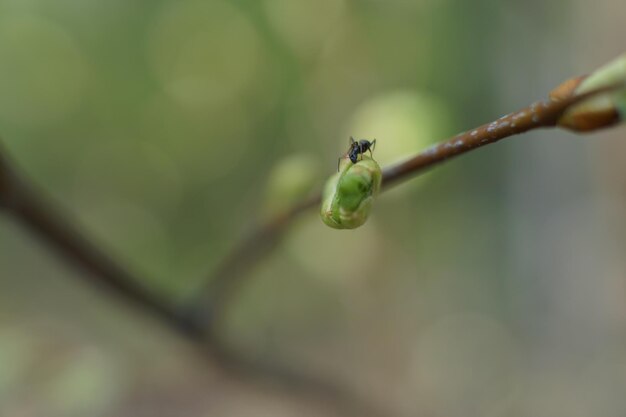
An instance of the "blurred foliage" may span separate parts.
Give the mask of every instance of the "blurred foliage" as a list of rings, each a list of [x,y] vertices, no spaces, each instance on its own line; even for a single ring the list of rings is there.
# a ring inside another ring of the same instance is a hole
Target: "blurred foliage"
[[[427,54],[439,42],[425,30],[432,27],[431,17],[454,5],[414,5],[400,1],[392,9],[378,2],[355,4],[332,0],[308,6],[277,0],[258,3],[216,1],[80,3],[2,1],[1,10],[0,121],[7,146],[27,172],[54,194],[108,247],[167,291],[187,292],[235,240],[242,229],[252,224],[272,165],[294,151],[311,153],[325,169],[316,174],[321,179],[332,169],[332,161],[344,151],[349,134],[381,138],[377,156],[384,163],[406,156],[458,129],[451,122],[446,98],[426,92],[448,75],[427,70],[440,65]],[[445,59],[456,54],[449,49]],[[385,31],[375,28],[386,23]]]
[[[374,158],[384,167],[458,131],[491,120],[542,95],[579,65],[590,69],[618,53],[592,37],[616,27],[610,39],[623,39],[623,3],[601,0],[601,4],[478,0],[320,0],[311,2],[284,0],[0,0],[0,137],[21,168],[77,220],[95,240],[149,280],[147,284],[175,300],[183,301],[197,290],[234,243],[265,214],[279,209],[336,171],[337,158],[347,150],[348,136],[378,140]],[[228,336],[237,349],[342,380],[397,412],[446,416],[523,415],[624,415],[624,354],[622,345],[624,317],[622,248],[626,247],[619,216],[603,217],[597,213],[623,213],[620,162],[593,165],[593,151],[569,137],[564,140],[511,142],[476,152],[380,197],[366,226],[344,233],[324,227],[315,212],[296,223],[276,252],[261,264],[229,313]],[[190,415],[255,415],[295,415],[256,395],[207,377],[193,354],[130,310],[69,279],[77,275],[9,219],[0,217],[0,416],[174,415],[179,406]],[[604,184],[601,167],[613,167]],[[612,219],[618,227],[606,227],[600,218]],[[596,198],[604,189],[614,200]]]

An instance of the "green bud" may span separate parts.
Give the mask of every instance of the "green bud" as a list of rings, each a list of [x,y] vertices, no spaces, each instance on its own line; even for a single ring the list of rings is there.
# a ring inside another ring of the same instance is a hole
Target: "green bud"
[[[364,224],[369,215],[374,198],[379,192],[382,180],[382,171],[378,164],[368,156],[363,156],[363,160],[354,164],[347,158],[341,159],[340,171],[329,179],[324,189],[321,210],[321,218],[326,225],[338,229],[354,229]]]

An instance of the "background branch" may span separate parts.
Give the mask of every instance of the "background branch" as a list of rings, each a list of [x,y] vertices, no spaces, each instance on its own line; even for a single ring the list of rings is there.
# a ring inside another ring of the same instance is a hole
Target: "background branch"
[[[201,353],[210,359],[229,376],[253,384],[264,383],[276,386],[285,393],[332,407],[344,415],[365,416],[381,416],[386,415],[369,402],[357,397],[345,388],[324,379],[301,375],[271,364],[250,361],[229,350],[208,328],[198,315],[189,314],[190,310],[176,306],[142,284],[148,281],[134,274],[108,255],[80,231],[73,220],[18,172],[5,151],[0,146],[0,208],[40,239],[62,259],[86,273],[80,276],[96,287],[106,289],[114,296],[123,300],[143,313],[150,315],[193,343]],[[260,229],[247,239],[249,245],[237,254],[251,260],[258,260],[271,249],[276,230],[286,226],[297,211],[304,210],[315,202],[311,201],[294,208],[294,213],[278,217],[264,228]],[[245,270],[237,268],[233,271],[223,271],[224,274],[244,276]],[[227,264],[236,266],[236,259]]]
[[[295,373],[284,369],[280,366],[247,359],[231,351],[221,335],[220,323],[224,312],[230,304],[238,286],[243,283],[247,272],[275,247],[289,225],[304,212],[319,205],[322,196],[315,195],[258,227],[242,240],[216,270],[203,294],[186,308],[178,308],[143,285],[145,281],[108,256],[89,239],[78,230],[71,218],[59,209],[16,170],[4,151],[0,147],[0,207],[43,241],[61,257],[85,272],[84,278],[93,284],[107,290],[161,321],[193,342],[226,369],[243,378],[251,377],[280,383],[283,389],[333,402],[338,410],[356,415],[379,415],[372,406],[328,382]],[[550,99],[537,102],[519,111],[461,134],[428,149],[406,161],[384,169],[383,184],[385,188],[446,160],[477,148],[532,129],[555,126],[559,118],[567,108],[591,96],[610,90],[616,86],[558,100]]]
[[[202,334],[202,325],[185,316],[184,312],[168,304],[165,299],[147,288],[142,283],[147,282],[107,255],[92,241],[81,233],[69,216],[58,208],[17,171],[5,152],[0,147],[0,207],[45,243],[63,259],[85,272],[84,279],[97,286],[106,289],[135,307],[165,322],[172,328],[181,333],[194,339],[200,338]]]

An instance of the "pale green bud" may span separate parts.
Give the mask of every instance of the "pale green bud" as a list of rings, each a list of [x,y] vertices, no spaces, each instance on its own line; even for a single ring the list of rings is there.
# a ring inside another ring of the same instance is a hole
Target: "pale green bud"
[[[374,160],[364,155],[362,160],[354,164],[347,158],[341,159],[340,171],[328,180],[324,189],[321,210],[321,218],[326,225],[338,229],[354,229],[364,224],[369,215],[374,198],[380,190],[382,179],[382,172],[380,167]]]
[[[622,87],[590,98],[566,111],[559,121],[559,125],[576,131],[589,131],[610,126],[619,122],[623,122],[626,116],[626,53],[611,62],[598,69],[585,78],[570,80],[559,87],[559,95],[579,95],[609,87],[622,85]]]

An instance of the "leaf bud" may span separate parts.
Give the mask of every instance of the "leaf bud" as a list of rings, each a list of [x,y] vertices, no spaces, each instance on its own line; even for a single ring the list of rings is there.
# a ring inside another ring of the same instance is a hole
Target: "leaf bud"
[[[363,159],[354,164],[347,158],[343,158],[340,163],[339,172],[333,175],[327,182],[324,188],[321,210],[321,218],[326,225],[338,229],[354,229],[364,224],[369,216],[374,199],[380,190],[382,179],[382,172],[380,167],[374,160],[367,156],[363,156]]]
[[[553,100],[567,98],[573,95],[578,95],[616,86],[615,90],[604,92],[585,100],[581,103],[574,105],[565,112],[558,121],[558,125],[577,132],[585,132],[607,127],[624,121],[626,114],[626,53],[618,58],[598,69],[586,77],[579,77],[567,81],[550,93]]]

